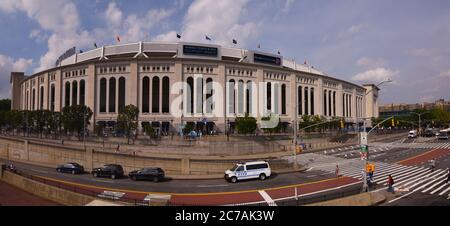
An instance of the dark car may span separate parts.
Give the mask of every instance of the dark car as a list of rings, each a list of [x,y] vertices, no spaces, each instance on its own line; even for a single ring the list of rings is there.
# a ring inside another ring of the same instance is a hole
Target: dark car
[[[80,174],[84,173],[84,167],[81,165],[77,163],[66,163],[68,164],[60,165],[55,169],[59,172],[64,173]]]
[[[425,129],[424,136],[427,137],[433,137],[435,133],[434,134],[433,130],[431,130],[427,129],[426,131]]]
[[[102,167],[92,169],[92,175],[95,177],[109,177],[112,179],[123,177],[124,173],[123,169],[121,165],[113,164],[107,164]]]
[[[140,170],[133,171],[129,173],[129,177],[133,180],[153,180],[151,181],[157,182],[162,180],[165,178],[165,174],[163,170],[160,168],[143,168]]]

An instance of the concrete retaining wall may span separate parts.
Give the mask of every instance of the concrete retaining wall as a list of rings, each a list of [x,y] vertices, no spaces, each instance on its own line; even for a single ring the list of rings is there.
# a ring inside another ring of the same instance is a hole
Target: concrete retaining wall
[[[387,198],[383,195],[378,193],[364,193],[356,195],[355,195],[343,198],[327,201],[308,205],[309,206],[370,206],[377,205],[385,201],[386,199]]]
[[[58,188],[28,179],[10,172],[4,171],[0,179],[5,182],[19,188],[20,189],[26,191],[35,195],[55,202],[63,205],[76,206],[82,206],[92,202],[94,198],[73,192]]]

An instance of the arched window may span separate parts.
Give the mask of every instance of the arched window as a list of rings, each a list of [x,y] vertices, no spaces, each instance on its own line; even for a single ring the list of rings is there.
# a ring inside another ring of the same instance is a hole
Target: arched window
[[[160,87],[159,77],[155,76],[152,79],[152,113],[159,113],[159,106],[160,100],[159,102],[160,94]]]
[[[145,113],[149,113],[149,101],[150,103],[149,94],[149,82],[150,82],[148,77],[144,77],[143,79],[142,88],[142,112]]]
[[[239,114],[243,114],[244,110],[244,82],[243,80],[239,80],[238,83],[238,112]]]
[[[342,110],[343,112],[342,113],[343,117],[346,117],[346,110],[345,105],[346,107],[345,100],[345,94],[342,94]]]
[[[76,100],[78,100],[77,96],[78,98],[78,83],[77,81],[73,81],[72,84],[72,106],[77,105],[78,105],[78,101]]]
[[[201,77],[197,77],[196,80],[196,113],[203,113],[203,78]]]
[[[80,83],[80,105],[85,105],[85,80],[81,80]]]
[[[308,96],[308,87],[306,87],[304,88],[305,100],[305,113],[303,114],[308,115],[309,115],[309,113],[308,108],[309,110],[308,103],[309,103]]]
[[[44,106],[44,88],[42,85],[40,88],[40,110],[43,110]]]
[[[165,76],[162,81],[162,112],[165,113],[169,113],[170,111],[169,107],[170,95],[170,82],[169,77]]]
[[[192,77],[188,77],[187,79],[187,83],[186,98],[187,98],[186,109],[187,113],[193,114],[194,112],[193,103],[194,105],[193,91],[194,85],[194,81]]]
[[[336,116],[336,91],[334,91],[333,94],[333,116]]]
[[[310,90],[310,94],[311,106],[311,110],[310,108],[311,115],[314,115],[315,114],[314,109],[315,109],[314,94],[314,88],[311,87]]]
[[[269,82],[267,83],[266,94],[267,106],[267,110],[269,110],[270,111],[272,106],[271,105],[271,83]]]
[[[302,86],[298,86],[297,97],[298,98],[297,101],[298,111],[298,115],[302,115],[303,114],[302,103]]]
[[[118,104],[119,108],[119,112],[123,110],[125,108],[126,92],[126,81],[124,77],[120,77],[119,80],[119,102]]]
[[[326,116],[327,116],[327,90],[324,90],[323,99],[323,113],[324,111],[323,115]]]
[[[234,114],[235,112],[235,80],[231,79],[228,84],[229,86],[228,90],[229,102],[229,112],[230,114]]]
[[[206,81],[206,100],[207,104],[206,109],[206,113],[212,113],[213,107],[213,82],[212,78],[208,78]]]
[[[29,110],[29,105],[30,107],[29,100],[29,91],[27,91],[26,94],[26,110]]]
[[[35,89],[33,89],[32,92],[32,110],[35,110],[35,97],[36,99],[35,93]]]
[[[328,91],[328,115],[331,116],[332,116],[332,91],[330,91],[332,90]]]
[[[251,114],[252,112],[252,88],[253,82],[251,81],[247,81],[246,94],[246,113],[247,113]]]
[[[107,91],[106,87],[107,83],[105,78],[102,78],[100,81],[100,112],[106,112],[106,99]]]
[[[53,111],[55,110],[55,85],[53,84],[51,85],[50,98],[50,110]]]
[[[70,82],[66,82],[65,85],[65,105],[63,106],[70,106],[70,95],[71,97],[70,88]]]
[[[284,84],[282,84],[281,89],[281,114],[284,115],[286,114],[286,85]]]
[[[116,111],[116,79],[113,77],[109,79],[109,107],[108,112],[113,113],[117,112]]]

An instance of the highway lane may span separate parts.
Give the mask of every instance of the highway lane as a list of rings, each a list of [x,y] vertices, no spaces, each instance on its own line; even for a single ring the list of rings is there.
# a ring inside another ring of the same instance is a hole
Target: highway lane
[[[263,182],[257,179],[253,180],[241,181],[235,184],[227,182],[223,179],[199,180],[168,180],[156,183],[149,181],[133,181],[126,177],[114,180],[107,178],[94,178],[91,174],[75,175],[56,172],[55,168],[52,168],[17,162],[13,162],[18,168],[26,173],[34,175],[52,178],[65,181],[103,187],[108,187],[118,189],[129,189],[138,191],[153,192],[180,193],[198,193],[221,192],[230,192],[248,190],[259,190],[290,185],[296,184],[305,183],[333,178],[333,174],[320,171],[314,171],[290,173],[274,175]],[[0,160],[8,164],[12,161]]]

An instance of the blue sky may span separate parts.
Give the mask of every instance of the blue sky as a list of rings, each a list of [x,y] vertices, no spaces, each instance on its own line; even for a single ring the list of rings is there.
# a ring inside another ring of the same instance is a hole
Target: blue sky
[[[176,41],[176,33],[180,33],[185,41],[205,42],[204,35],[208,34],[216,44],[231,46],[231,39],[237,39],[239,47],[253,49],[261,42],[262,50],[275,53],[280,50],[284,57],[293,58],[300,63],[307,62],[332,76],[358,83],[378,83],[386,78],[394,79],[394,83],[381,87],[381,103],[411,103],[435,100],[441,98],[450,99],[450,2],[445,0],[418,1],[414,0],[389,1],[385,0],[336,0],[332,1],[312,0],[190,0],[158,1],[130,0],[126,1],[86,0],[75,1],[67,0],[0,0],[0,25],[2,29],[0,37],[0,98],[9,97],[9,74],[11,70],[31,73],[51,67],[57,57],[67,49],[73,46],[83,50],[91,49],[95,41],[98,45],[115,43],[116,34],[121,37],[122,42],[131,42],[143,40]]]

